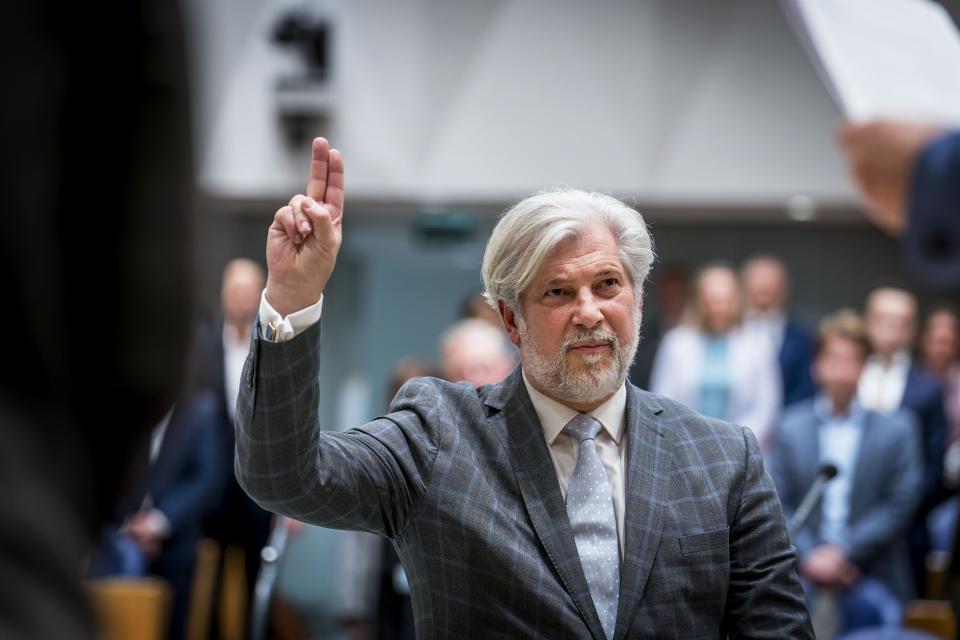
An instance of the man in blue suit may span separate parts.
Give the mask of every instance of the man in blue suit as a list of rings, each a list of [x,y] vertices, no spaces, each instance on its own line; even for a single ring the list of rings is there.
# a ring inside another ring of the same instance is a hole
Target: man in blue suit
[[[820,506],[792,534],[800,559],[801,573],[812,588],[827,589],[838,595],[845,614],[844,631],[849,631],[860,624],[899,624],[902,605],[915,595],[908,548],[903,535],[911,524],[920,493],[923,466],[918,435],[910,416],[901,412],[889,415],[863,409],[856,400],[858,382],[871,348],[862,322],[853,311],[842,311],[825,318],[821,325],[814,367],[821,394],[788,408],[777,432],[777,444],[771,457],[771,472],[786,513],[792,517],[815,480],[822,464],[834,464],[839,474],[827,484]]]
[[[783,262],[774,256],[759,255],[747,260],[740,271],[746,306],[745,323],[750,330],[757,332],[759,338],[770,339],[778,353],[782,384],[782,400],[785,407],[813,396],[816,390],[811,374],[812,350],[812,339],[808,330],[799,321],[787,314],[786,309],[789,290],[789,278]]]
[[[267,238],[268,279],[237,403],[237,475],[243,488],[265,508],[319,525],[376,532],[390,538],[407,573],[418,637],[581,638],[813,638],[781,509],[752,431],[701,416],[677,403],[624,383],[639,339],[643,285],[652,259],[651,240],[641,215],[611,196],[575,190],[544,193],[521,200],[501,217],[488,242],[482,270],[487,300],[497,309],[510,340],[519,348],[521,364],[502,383],[481,386],[415,377],[400,390],[387,415],[340,434],[320,430],[318,386],[323,295],[343,237],[343,158],[321,138],[315,140],[308,190],[277,211]]]
[[[911,550],[918,593],[923,594],[925,583],[925,558],[930,546],[926,523],[927,514],[946,496],[941,481],[947,424],[942,392],[935,379],[921,368],[910,353],[916,331],[917,307],[915,297],[907,291],[894,288],[878,288],[868,295],[866,306],[866,323],[874,352],[867,363],[858,390],[859,401],[865,407],[879,412],[890,413],[900,410],[909,410],[915,417],[920,430],[924,461],[924,468],[920,502],[911,531]]]

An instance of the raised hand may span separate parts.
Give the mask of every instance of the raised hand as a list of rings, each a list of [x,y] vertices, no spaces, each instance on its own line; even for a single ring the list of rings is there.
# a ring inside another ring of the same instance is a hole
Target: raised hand
[[[312,157],[306,194],[295,195],[288,204],[277,211],[273,222],[268,231],[266,251],[268,271],[266,297],[271,306],[284,316],[313,304],[319,299],[333,271],[342,239],[342,224],[344,197],[344,166],[340,151],[330,148],[327,139],[317,137],[312,143]]]
[[[938,125],[887,120],[875,120],[861,124],[845,123],[840,131],[839,140],[840,146],[846,157],[849,172],[860,193],[868,215],[877,226],[894,235],[900,234],[906,225],[910,184],[916,159],[923,149],[928,144],[944,130]]]

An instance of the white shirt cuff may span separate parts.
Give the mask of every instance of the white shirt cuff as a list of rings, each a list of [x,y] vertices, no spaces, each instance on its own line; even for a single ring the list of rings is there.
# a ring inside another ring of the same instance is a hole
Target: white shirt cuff
[[[290,340],[318,322],[321,317],[323,294],[316,303],[283,317],[266,301],[265,290],[261,295],[261,302],[259,310],[260,334],[273,342],[281,342]]]
[[[147,517],[147,525],[159,538],[163,539],[168,538],[171,534],[171,523],[165,514],[159,510],[154,508],[149,511]]]

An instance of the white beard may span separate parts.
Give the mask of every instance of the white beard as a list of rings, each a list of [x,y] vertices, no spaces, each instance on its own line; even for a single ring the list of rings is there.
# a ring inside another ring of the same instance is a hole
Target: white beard
[[[613,395],[626,379],[640,340],[639,330],[633,331],[633,337],[629,344],[622,344],[615,333],[600,329],[579,329],[571,335],[565,338],[559,349],[559,353],[547,354],[528,331],[525,322],[517,315],[517,326],[521,341],[519,349],[523,367],[529,376],[543,386],[548,395],[565,404],[589,405],[602,401]],[[577,345],[604,342],[610,345],[610,353],[592,353],[580,356],[583,366],[574,371],[567,364],[567,353]]]

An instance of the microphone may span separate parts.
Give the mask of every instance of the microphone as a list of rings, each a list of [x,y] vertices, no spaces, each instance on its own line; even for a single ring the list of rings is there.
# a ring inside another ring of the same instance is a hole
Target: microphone
[[[800,504],[789,524],[789,529],[792,535],[796,534],[804,525],[821,499],[828,482],[838,475],[838,470],[835,465],[828,463],[821,466],[815,479]]]

